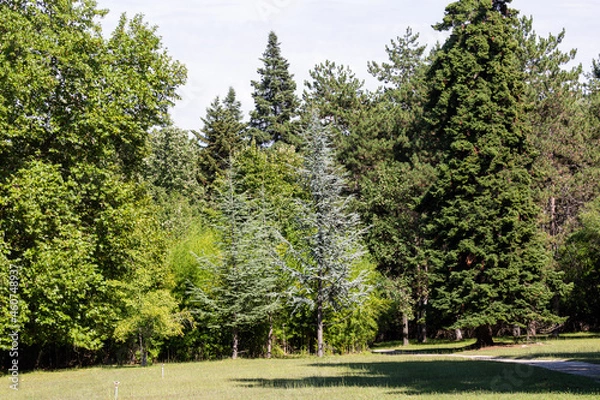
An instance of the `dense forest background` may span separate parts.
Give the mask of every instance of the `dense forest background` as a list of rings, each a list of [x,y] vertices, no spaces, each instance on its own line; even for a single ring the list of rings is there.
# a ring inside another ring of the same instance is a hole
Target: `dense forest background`
[[[527,338],[537,334],[600,329],[600,151],[600,65],[569,67],[576,53],[559,49],[565,33],[539,37],[530,18],[523,18],[503,0],[462,0],[449,3],[436,30],[448,32],[447,41],[428,50],[410,28],[385,46],[389,60],[369,63],[369,73],[382,84],[373,92],[347,67],[327,60],[313,68],[300,96],[275,32],[270,32],[253,87],[254,110],[245,119],[234,88],[218,96],[200,117],[197,131],[188,132],[173,125],[168,116],[187,71],[164,50],[155,29],[140,17],[123,18],[109,37],[103,36],[98,20],[104,14],[93,1],[0,0],[0,348],[11,350],[11,334],[18,332],[21,365],[29,368],[171,360],[183,361],[235,357],[268,357],[302,353],[341,353],[365,350],[374,341],[476,337],[478,346],[488,346],[498,334]]]

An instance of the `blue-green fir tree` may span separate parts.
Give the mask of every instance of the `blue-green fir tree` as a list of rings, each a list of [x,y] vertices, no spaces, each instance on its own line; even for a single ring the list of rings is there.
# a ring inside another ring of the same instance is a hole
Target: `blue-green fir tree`
[[[312,119],[304,133],[305,142],[303,148],[305,160],[302,172],[302,182],[308,194],[308,198],[302,202],[296,242],[289,245],[287,269],[296,282],[290,287],[289,295],[296,305],[307,306],[316,313],[317,354],[321,358],[324,354],[324,323],[326,312],[340,310],[362,300],[368,289],[363,273],[356,274],[356,266],[364,255],[359,215],[350,210],[350,198],[343,195],[345,187],[342,171],[335,164],[330,132],[314,114]]]
[[[278,277],[274,255],[275,237],[269,223],[269,212],[265,202],[251,199],[245,192],[239,193],[237,178],[233,169],[228,169],[222,182],[217,182],[218,212],[213,224],[219,235],[220,256],[215,260],[198,255],[199,266],[211,277],[211,281],[194,287],[190,290],[193,301],[197,304],[197,312],[216,329],[230,332],[232,340],[232,358],[237,358],[240,351],[240,340],[242,333],[247,332],[269,323],[272,315],[281,306],[278,284]],[[269,347],[272,337],[267,337],[264,342]]]

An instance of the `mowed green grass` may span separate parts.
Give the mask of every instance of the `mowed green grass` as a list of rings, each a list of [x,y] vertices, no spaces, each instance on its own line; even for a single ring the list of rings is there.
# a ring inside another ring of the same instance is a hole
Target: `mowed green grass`
[[[600,383],[587,378],[568,375],[536,368],[520,365],[471,360],[442,356],[386,355],[362,354],[346,356],[333,356],[322,359],[310,358],[235,360],[165,365],[165,378],[161,377],[161,364],[146,368],[134,367],[108,367],[50,372],[37,372],[21,374],[20,391],[9,390],[8,376],[1,377],[4,383],[0,388],[0,399],[28,399],[51,400],[63,399],[114,400],[114,381],[120,381],[118,399],[285,399],[476,399],[480,400],[503,399],[598,399],[600,395]],[[551,354],[593,353],[600,349],[600,339],[581,339],[552,342],[543,346],[497,348],[470,354],[489,354],[493,352],[512,350],[512,356],[531,357],[537,349],[553,346]]]

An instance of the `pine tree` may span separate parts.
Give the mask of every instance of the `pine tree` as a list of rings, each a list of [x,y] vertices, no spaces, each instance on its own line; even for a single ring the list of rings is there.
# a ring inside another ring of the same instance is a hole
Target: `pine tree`
[[[235,152],[243,147],[246,126],[242,121],[241,103],[236,98],[236,94],[233,88],[230,87],[227,96],[222,100],[218,97],[212,102],[206,113],[206,117],[202,119],[204,124],[201,133],[193,132],[203,147],[200,153],[200,167],[207,182],[212,183],[216,178],[218,173],[226,169],[229,160]]]
[[[589,183],[598,177],[600,162],[597,150],[599,143],[586,110],[586,104],[580,80],[582,71],[581,65],[568,69],[566,65],[574,59],[576,51],[562,52],[559,48],[565,36],[564,30],[558,35],[550,35],[546,38],[538,37],[532,30],[532,18],[524,18],[520,21],[522,38],[521,51],[523,67],[526,75],[526,97],[531,105],[527,118],[530,125],[530,140],[540,155],[537,159],[534,168],[535,184],[540,193],[538,203],[544,214],[543,228],[550,236],[554,250],[559,248],[569,233],[569,226],[573,224],[582,206],[598,195],[599,186]]]
[[[251,112],[250,131],[251,136],[258,146],[266,146],[280,141],[290,144],[297,144],[291,121],[296,116],[299,102],[295,94],[296,84],[293,79],[293,75],[289,73],[289,62],[281,56],[280,44],[275,33],[272,30],[269,34],[267,47],[261,59],[265,66],[257,70],[260,80],[252,82],[253,91],[252,95],[256,108]]]
[[[432,84],[425,113],[433,147],[440,152],[441,160],[437,167],[437,178],[421,201],[420,208],[426,213],[425,228],[436,281],[432,300],[434,307],[456,320],[452,328],[475,328],[479,347],[492,344],[492,327],[500,323],[523,326],[534,321],[542,322],[558,320],[549,310],[549,304],[561,282],[557,273],[549,268],[550,257],[537,226],[540,211],[535,204],[532,188],[531,167],[535,159],[534,151],[527,139],[526,125],[523,121],[524,77],[518,55],[517,18],[495,11],[488,0],[459,0],[447,6],[444,21],[436,26],[439,31],[452,30],[451,35],[437,55],[427,76]]]
[[[343,196],[344,184],[340,171],[334,164],[333,153],[330,142],[330,133],[320,124],[322,123],[314,116],[305,133],[306,141],[304,145],[305,157],[303,176],[303,182],[310,198],[304,203],[300,221],[299,243],[289,246],[289,255],[291,259],[287,269],[297,282],[289,291],[295,304],[306,305],[316,312],[317,342],[317,353],[320,358],[324,353],[324,314],[330,309],[340,309],[360,300],[367,290],[363,275],[353,276],[353,268],[363,255],[360,224],[358,215],[349,211],[349,199]]]

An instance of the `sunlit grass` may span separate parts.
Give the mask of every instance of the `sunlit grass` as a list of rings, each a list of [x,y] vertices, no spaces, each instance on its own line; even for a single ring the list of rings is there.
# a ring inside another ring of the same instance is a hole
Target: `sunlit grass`
[[[114,381],[119,381],[119,399],[284,399],[462,399],[490,400],[495,399],[597,399],[600,394],[600,385],[590,379],[529,367],[481,361],[466,360],[442,356],[426,357],[361,354],[352,356],[333,356],[322,359],[306,358],[263,360],[248,360],[244,359],[182,364],[166,364],[163,379],[160,364],[146,368],[134,367],[110,367],[50,372],[23,373],[19,392],[10,391],[7,377],[2,378],[5,383],[0,389],[0,399],[73,400],[114,399]]]

